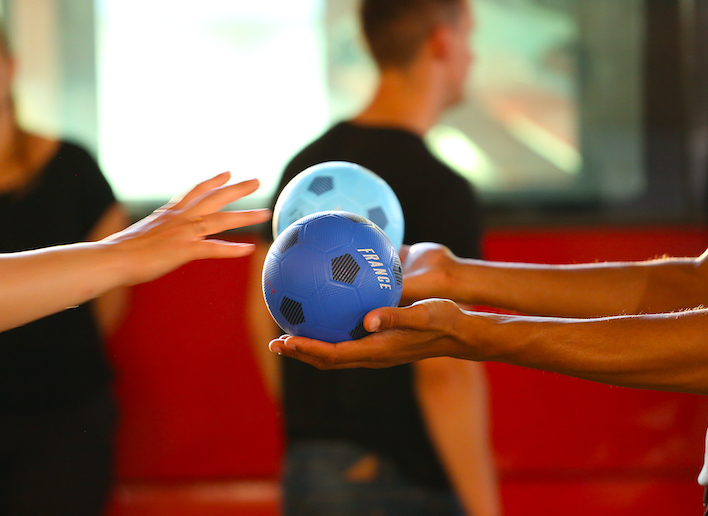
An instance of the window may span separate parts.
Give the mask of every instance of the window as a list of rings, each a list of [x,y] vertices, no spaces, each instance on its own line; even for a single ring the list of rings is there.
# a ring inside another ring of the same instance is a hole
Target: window
[[[323,6],[319,0],[272,0],[268,2],[242,2],[230,0],[201,0],[197,2],[165,2],[161,0],[101,0],[97,5],[99,144],[101,161],[121,197],[143,201],[164,198],[210,174],[230,169],[237,178],[261,177],[264,193],[273,190],[284,163],[308,139],[328,123],[322,22]]]
[[[153,207],[207,175],[229,168],[238,178],[259,177],[263,184],[259,197],[249,203],[266,204],[289,157],[333,123],[354,114],[367,100],[375,83],[375,71],[361,43],[356,17],[357,0],[272,0],[268,2],[213,0],[165,2],[160,0],[40,0],[46,7],[38,11],[20,0],[4,0],[3,7],[22,64],[17,91],[23,119],[30,128],[75,136],[94,150],[120,198]],[[447,114],[426,138],[432,150],[476,186],[490,210],[500,214],[524,213],[523,219],[541,223],[546,213],[579,212],[593,221],[693,219],[705,200],[707,146],[700,138],[708,126],[708,51],[700,43],[708,32],[708,8],[698,0],[645,1],[641,0],[473,0],[478,29],[471,42],[478,57],[468,84],[468,101]]]
[[[468,82],[468,101],[454,110],[428,135],[428,142],[437,155],[474,183],[488,202],[584,202],[590,199],[623,199],[639,197],[643,189],[642,114],[643,1],[637,0],[610,2],[547,0],[474,0],[477,30],[471,43],[478,58]],[[339,115],[357,110],[369,93],[374,74],[363,50],[355,21],[354,2],[342,9],[328,21],[329,37],[331,112]]]

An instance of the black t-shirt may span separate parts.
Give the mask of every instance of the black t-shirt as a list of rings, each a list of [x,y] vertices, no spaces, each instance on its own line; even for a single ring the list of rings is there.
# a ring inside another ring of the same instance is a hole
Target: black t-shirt
[[[111,370],[104,353],[100,335],[87,303],[11,330],[0,333],[0,411],[16,413],[65,406],[80,402],[110,380]],[[72,144],[62,142],[57,152],[44,169],[24,188],[16,192],[0,194],[0,252],[22,251],[86,240],[89,232],[108,207],[115,202],[112,191],[93,158],[84,149]]]
[[[284,359],[283,367],[285,421],[288,440],[342,439],[357,443],[395,460],[412,481],[434,489],[450,489],[449,482],[425,430],[414,390],[413,366],[404,365],[384,370],[357,369],[330,371],[321,371],[295,360]],[[278,192],[297,174],[310,166],[326,161],[341,160],[357,163],[375,172],[390,185],[399,198],[405,218],[405,244],[430,241],[446,244],[456,255],[464,257],[478,257],[480,245],[480,212],[473,192],[469,183],[435,158],[417,135],[402,130],[366,127],[344,122],[335,126],[299,153],[287,166],[281,179]]]

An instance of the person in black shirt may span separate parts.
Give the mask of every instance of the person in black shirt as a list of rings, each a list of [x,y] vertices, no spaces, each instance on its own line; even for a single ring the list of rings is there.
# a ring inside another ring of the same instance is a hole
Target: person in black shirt
[[[119,233],[128,222],[93,158],[82,147],[24,131],[17,124],[10,89],[15,66],[0,31],[0,213],[3,223],[0,227],[0,410],[0,515],[95,516],[104,512],[112,481],[113,434],[117,413],[110,386],[111,368],[103,349],[103,340],[119,322],[124,292],[114,289],[154,278],[192,259],[247,254],[253,246],[221,245],[204,238],[246,222],[260,223],[269,216],[267,210],[252,214],[213,214],[215,210],[258,188],[257,180],[219,189],[230,177],[225,173],[199,185],[177,203]]]
[[[0,334],[0,514],[88,515],[100,514],[110,486],[112,463],[112,436],[115,420],[115,409],[109,386],[111,370],[102,348],[103,337],[117,322],[122,303],[122,292],[114,291],[95,303],[59,313]],[[3,40],[0,51],[0,214],[4,223],[0,227],[0,252],[6,253],[80,241],[99,239],[126,227],[128,221],[94,160],[79,146],[26,132],[17,125],[10,88],[15,65]]]
[[[368,514],[373,509],[379,514],[452,514],[499,515],[501,510],[489,441],[485,375],[481,366],[444,358],[383,370],[320,371],[294,360],[283,360],[283,393],[287,441],[284,487],[284,515]],[[461,101],[471,56],[468,45],[473,20],[464,0],[364,0],[362,7],[363,30],[380,71],[380,83],[371,104],[353,120],[337,124],[293,158],[284,171],[278,191],[302,170],[323,161],[342,160],[358,163],[378,174],[391,186],[401,202],[405,220],[405,243],[434,240],[450,246],[459,256],[480,257],[480,211],[470,184],[433,156],[422,139],[444,110]]]
[[[423,300],[404,308],[379,308],[366,315],[364,325],[372,334],[358,341],[327,343],[301,337],[289,337],[272,340],[269,347],[273,353],[301,360],[324,370],[351,367],[389,367],[434,356],[448,356],[477,361],[493,361],[544,370],[617,386],[708,395],[708,308],[708,249],[696,257],[664,257],[647,261],[592,263],[565,265],[489,262],[459,259],[444,246],[432,243],[421,243],[410,247],[403,265],[405,298]],[[504,315],[464,311],[455,302],[493,306],[529,315]],[[708,438],[706,434],[706,451],[698,482],[705,487],[704,506],[708,506]]]
[[[116,410],[109,388],[111,369],[103,351],[103,335],[91,304],[84,304],[0,334],[0,476],[3,480],[0,501],[1,512],[8,515],[33,513],[54,514],[99,514],[108,493],[112,470],[112,438]],[[41,163],[40,170],[16,188],[0,190],[0,214],[5,222],[0,228],[0,251],[5,253],[93,239],[104,235],[97,232],[123,219],[108,185],[94,162],[83,149],[72,144],[57,141],[48,160]],[[116,316],[99,303],[95,308],[107,319],[115,320]],[[100,302],[112,299],[111,293]]]

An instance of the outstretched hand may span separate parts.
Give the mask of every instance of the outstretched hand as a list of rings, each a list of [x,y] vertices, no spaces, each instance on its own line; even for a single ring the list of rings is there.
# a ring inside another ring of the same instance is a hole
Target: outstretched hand
[[[439,299],[430,299],[402,308],[379,308],[368,313],[364,320],[364,327],[373,334],[358,340],[342,342],[333,344],[306,338],[286,335],[270,342],[269,348],[272,352],[300,360],[321,369],[335,369],[361,367],[370,368],[383,368],[437,356],[448,356],[462,358],[471,358],[460,327],[465,314],[453,301]]]
[[[223,212],[219,211],[222,207],[256,191],[259,186],[258,180],[253,179],[224,187],[230,176],[227,171],[199,184],[180,199],[166,205],[152,214],[124,230],[109,237],[102,242],[112,245],[126,257],[126,284],[130,285],[152,280],[190,261],[197,259],[239,257],[253,252],[253,245],[223,241],[206,237],[231,229],[266,222],[270,217],[270,210],[229,211]]]

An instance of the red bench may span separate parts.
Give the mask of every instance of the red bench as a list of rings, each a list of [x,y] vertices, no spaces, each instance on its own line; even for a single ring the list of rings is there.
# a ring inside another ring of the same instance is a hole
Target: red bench
[[[250,258],[194,262],[156,281],[133,288],[130,314],[109,346],[117,372],[116,392],[120,402],[121,421],[117,438],[117,472],[119,483],[110,512],[111,516],[235,514],[264,516],[278,514],[278,479],[282,442],[278,407],[266,391],[251,347],[252,339],[246,322],[247,286],[252,266]]]
[[[702,515],[702,490],[695,482],[702,463],[708,408],[708,397],[620,388],[502,364],[489,364],[489,374],[491,382],[493,434],[501,476],[506,515],[581,516]],[[696,256],[708,248],[708,229],[647,228],[497,231],[489,233],[484,244],[487,259],[544,263],[577,263],[598,261],[650,259],[665,254],[677,256]]]
[[[150,284],[134,287],[131,314],[110,346],[118,373],[116,390],[121,403],[122,421],[117,439],[119,480],[110,516],[273,515],[278,514],[278,473],[282,443],[278,408],[267,393],[257,367],[246,317],[248,274],[261,274],[250,258],[196,262]],[[506,515],[586,516],[701,514],[701,488],[694,482],[701,465],[708,407],[705,397],[618,388],[501,364],[489,364],[494,434]],[[489,259],[566,263],[601,260],[644,259],[663,254],[696,255],[708,246],[708,231],[701,229],[625,229],[611,230],[491,231],[485,245]]]

